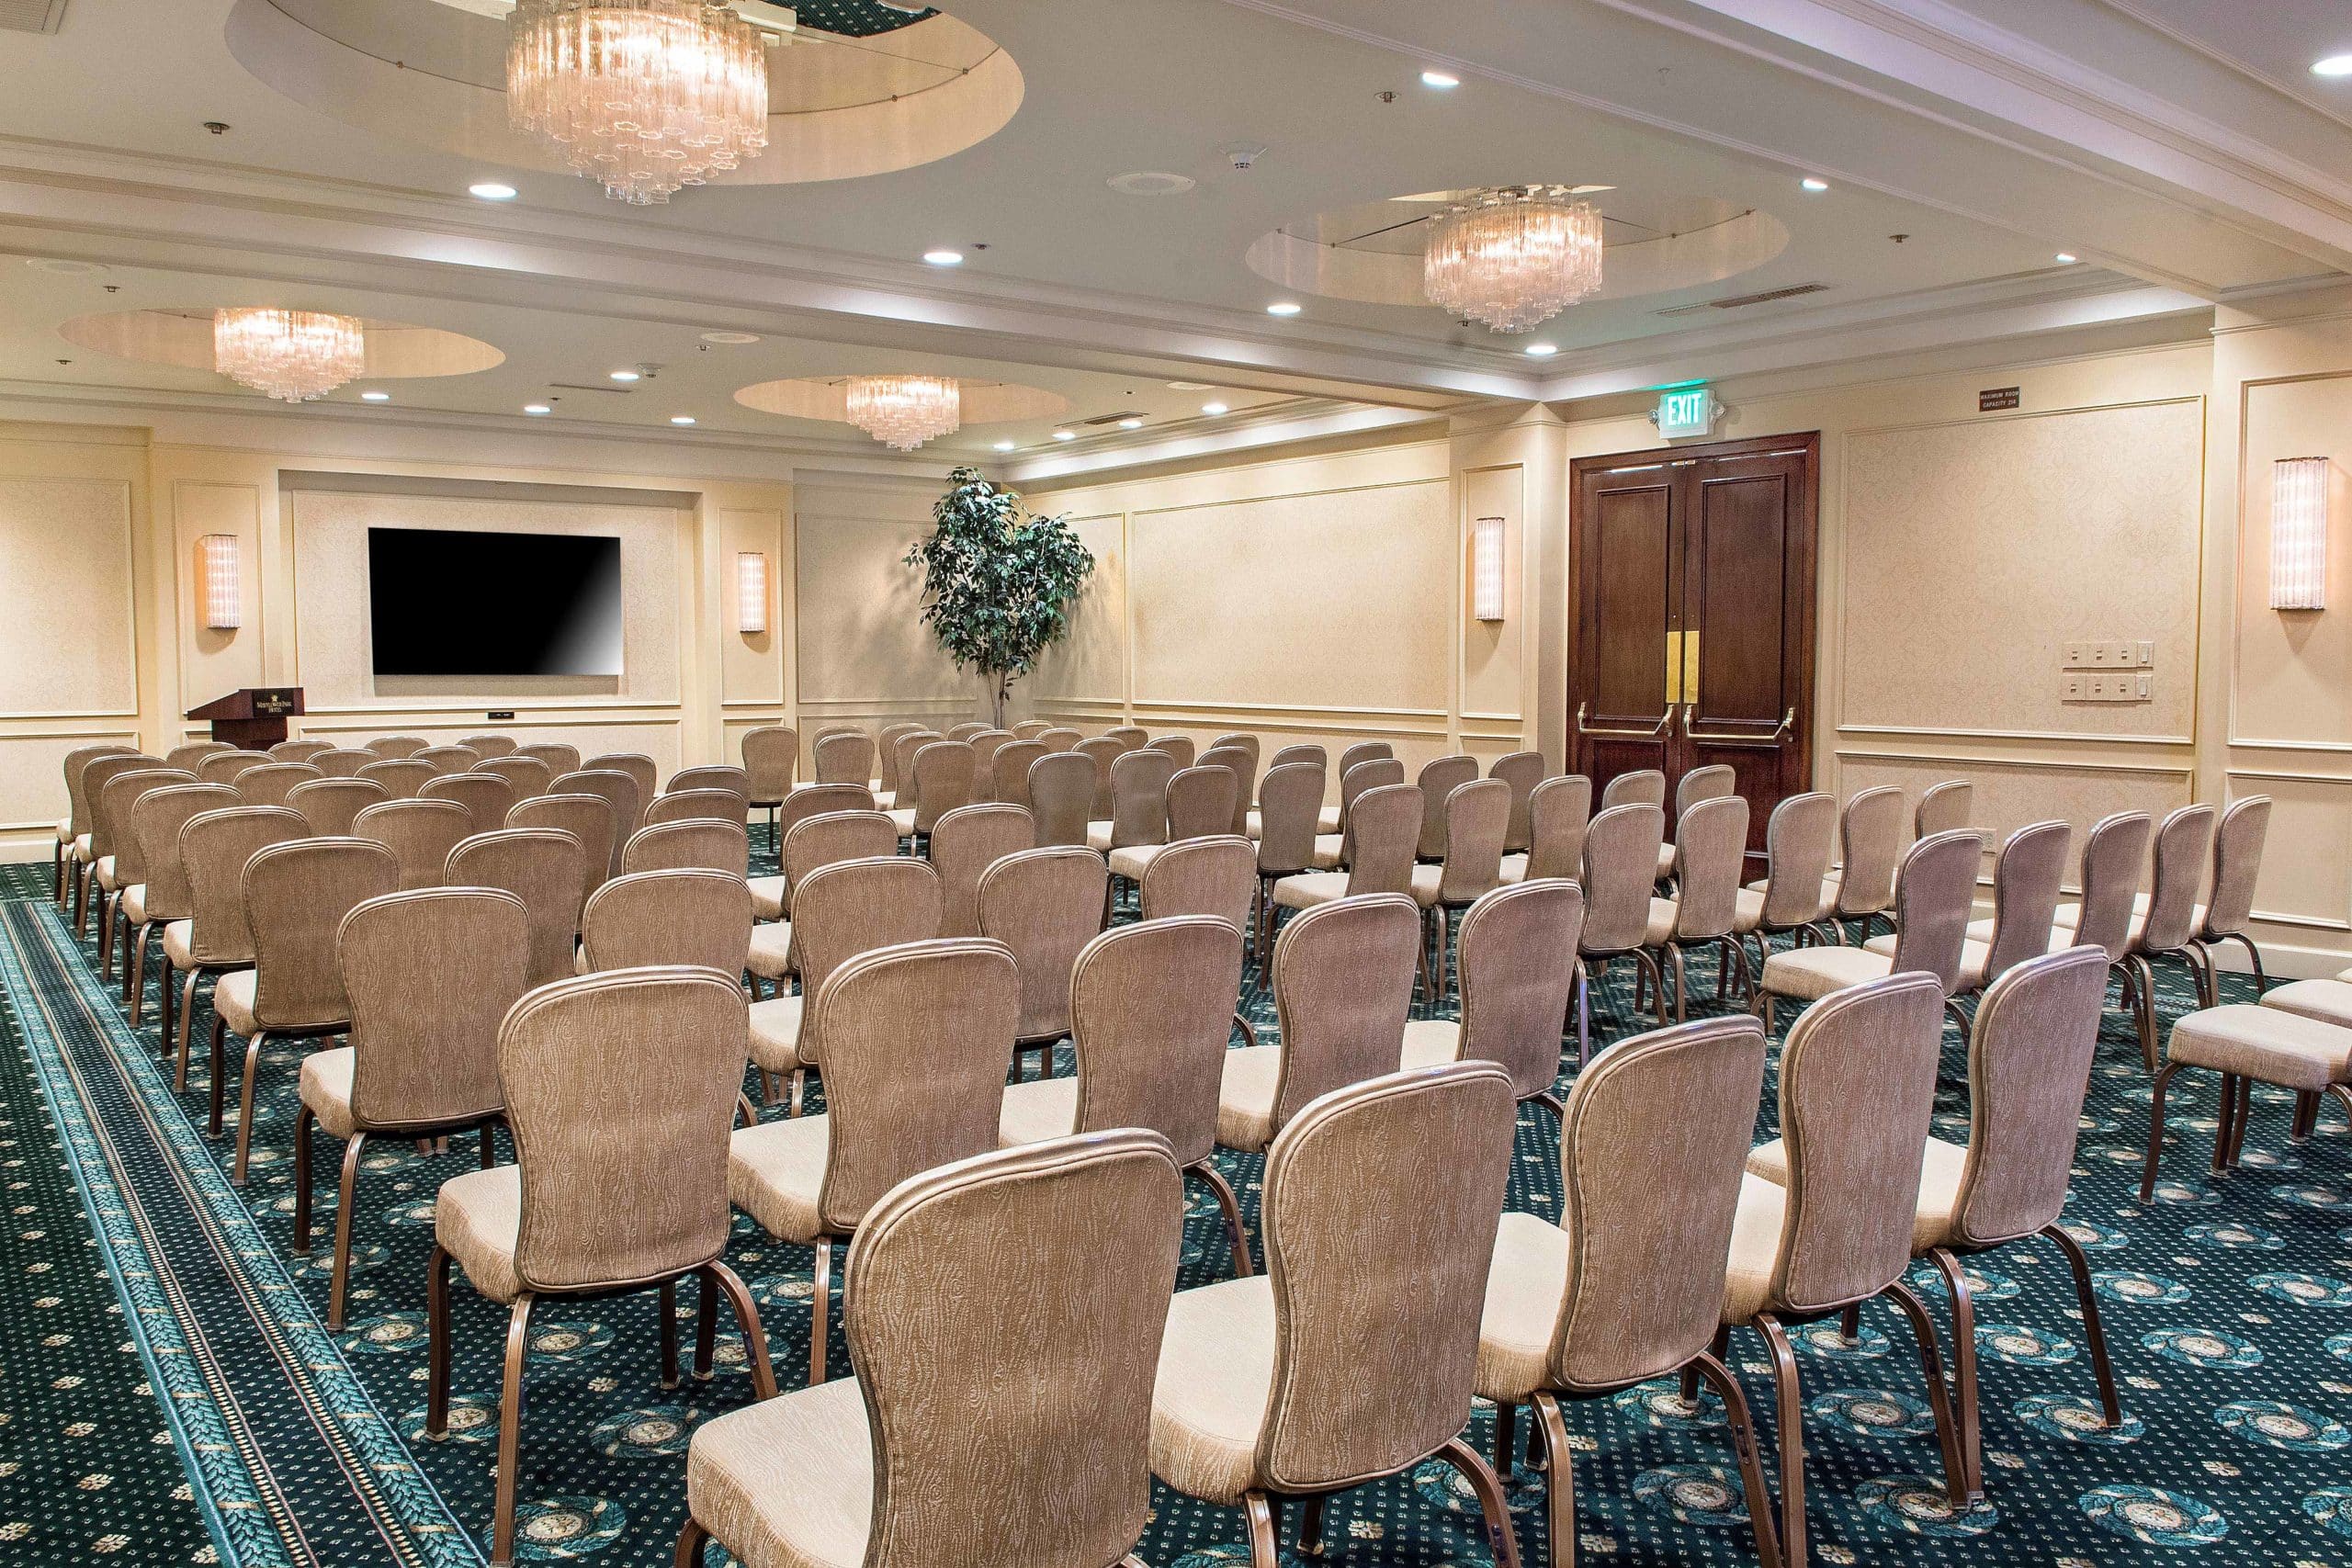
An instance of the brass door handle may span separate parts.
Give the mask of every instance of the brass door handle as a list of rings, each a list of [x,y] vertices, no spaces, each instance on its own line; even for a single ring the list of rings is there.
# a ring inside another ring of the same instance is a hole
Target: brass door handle
[[[1586,722],[1589,704],[1580,702],[1575,719],[1579,736],[1639,740],[1656,740],[1665,738],[1675,714],[1671,708],[1663,716],[1654,729],[1647,731],[1589,728]]]
[[[1774,731],[1765,737],[1734,734],[1716,735],[1701,732],[1691,727],[1689,716],[1690,708],[1684,710],[1683,732],[1687,739],[1700,743],[1738,745],[1757,747],[1778,746],[1792,733],[1795,715],[1792,707],[1785,712],[1783,718]]]

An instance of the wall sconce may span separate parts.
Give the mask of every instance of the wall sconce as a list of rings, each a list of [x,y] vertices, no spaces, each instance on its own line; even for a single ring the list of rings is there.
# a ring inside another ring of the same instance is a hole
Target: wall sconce
[[[1477,518],[1474,524],[1472,572],[1474,616],[1480,622],[1499,622],[1505,619],[1505,554],[1506,519],[1498,515]]]
[[[2270,540],[2269,606],[2275,610],[2320,610],[2324,608],[2332,462],[2325,457],[2280,459],[2274,466],[2274,490]]]
[[[233,630],[242,626],[241,547],[238,536],[215,534],[200,536],[197,549],[198,594],[207,629]]]
[[[737,628],[741,634],[764,634],[768,628],[769,587],[767,557],[763,553],[745,553],[738,554],[737,581],[738,592]]]

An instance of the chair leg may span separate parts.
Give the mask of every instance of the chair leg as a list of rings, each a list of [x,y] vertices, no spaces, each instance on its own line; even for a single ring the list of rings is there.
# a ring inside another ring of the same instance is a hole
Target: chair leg
[[[2152,1086],[2150,1132],[2139,1199],[2143,1203],[2151,1201],[2157,1177],[2165,1123],[2165,1097],[2170,1081],[2180,1069],[2182,1063],[2168,1063],[2156,1074]]]
[[[2232,939],[2240,942],[2246,949],[2256,984],[2257,1000],[2267,989],[2268,983],[2259,951],[2250,935],[2240,933],[2232,933]]]
[[[704,1267],[706,1293],[713,1281],[726,1296],[745,1344],[756,1399],[764,1400],[775,1397],[777,1388],[765,1333],[756,1304],[741,1280],[725,1263],[715,1261]],[[699,1350],[699,1376],[708,1378],[711,1354],[707,1347]]]
[[[327,1326],[333,1332],[343,1328],[349,1280],[356,1179],[367,1138],[365,1132],[356,1131],[346,1144],[341,1170]]]
[[[1492,1447],[1492,1464],[1498,1473],[1509,1475],[1515,1464],[1517,1404],[1498,1399]]]
[[[435,1242],[429,1256],[426,1286],[428,1330],[428,1382],[425,1432],[428,1438],[437,1440],[447,1438],[451,1356],[449,1302],[451,1257]]]
[[[808,1386],[819,1385],[827,1380],[828,1342],[831,1318],[831,1288],[830,1281],[832,1244],[830,1237],[820,1237],[815,1244]]]
[[[1538,1392],[1532,1402],[1534,1429],[1543,1445],[1547,1489],[1547,1562],[1564,1568],[1574,1562],[1577,1537],[1577,1515],[1572,1455],[1557,1397],[1547,1392]]]
[[[658,1292],[659,1337],[662,1365],[661,1387],[666,1392],[675,1390],[680,1382],[675,1280],[664,1280],[660,1284]]]
[[[243,1186],[246,1182],[254,1106],[258,1057],[267,1038],[267,1031],[257,1031],[248,1041],[244,1059],[240,1098],[240,1111],[232,1180],[233,1185]]]
[[[2218,1178],[2228,1172],[2234,1145],[2234,1122],[2238,1113],[2244,1081],[2237,1075],[2224,1073],[2222,1079],[2222,1104],[2215,1133],[2214,1149],[2211,1163],[2211,1173]]]
[[[2121,1425],[2123,1416],[2109,1356],[2088,1260],[2079,1244],[2055,1223],[2040,1233],[2052,1240],[2067,1258],[2074,1280],[2107,1426],[2111,1429]]]
[[[805,1096],[807,1072],[804,1067],[796,1066],[790,1076],[788,1116],[798,1117],[802,1112]]]
[[[697,1381],[707,1382],[713,1376],[715,1363],[717,1308],[720,1287],[707,1267],[696,1271],[698,1285],[694,1375]]]
[[[1436,980],[1431,1000],[1433,1007],[1442,1006],[1448,991],[1450,981],[1450,913],[1442,903],[1433,908],[1436,942],[1435,956]]]
[[[201,970],[190,969],[183,981],[176,1026],[176,1061],[175,1076],[175,1093],[183,1093],[187,1090],[197,988],[201,976]]]
[[[2318,1093],[2306,1091],[2297,1094],[2290,1132],[2290,1142],[2299,1145],[2308,1141],[2315,1130],[2321,1098]]]
[[[1263,1493],[1253,1490],[1244,1495],[1243,1505],[1249,1527],[1251,1568],[1279,1568],[1279,1543],[1271,1504]]]
[[[1693,1365],[1724,1404],[1760,1568],[1780,1568],[1782,1552],[1773,1522],[1770,1498],[1749,1408],[1738,1382],[1721,1360],[1719,1351],[1699,1357]],[[1558,1555],[1555,1548],[1555,1563],[1566,1563],[1574,1559]],[[1560,1441],[1565,1464],[1566,1435],[1563,1428]],[[1718,1344],[1724,1343],[1724,1336],[1718,1334]],[[1573,1533],[1565,1539],[1573,1541]]]
[[[1197,1175],[1209,1185],[1216,1200],[1228,1234],[1236,1278],[1250,1278],[1254,1271],[1247,1229],[1237,1195],[1227,1181],[1211,1162],[1204,1161],[1189,1168],[1189,1174]]]
[[[1591,979],[1579,959],[1578,970],[1574,983],[1578,1065],[1580,1069],[1590,1063],[1590,1003]]]
[[[1956,1507],[1974,1503],[1983,1496],[1981,1409],[1978,1382],[1978,1361],[1973,1342],[1975,1318],[1972,1292],[1960,1260],[1947,1247],[1932,1248],[1928,1256],[1943,1280],[1951,1298],[1954,1373],[1953,1394],[1959,1430],[1957,1437],[1959,1466],[1956,1475],[1948,1464],[1948,1490]],[[1941,1386],[1940,1368],[1937,1368],[1932,1382]]]
[[[311,1169],[313,1114],[310,1107],[305,1103],[299,1106],[293,1136],[294,1166],[293,1255],[299,1258],[309,1257],[311,1247],[312,1173]]]
[[[1771,1358],[1776,1401],[1781,1491],[1780,1539],[1784,1562],[1792,1568],[1804,1568],[1807,1556],[1804,1466],[1804,1459],[1803,1427],[1804,1416],[1799,1369],[1784,1330],[1770,1314],[1760,1314],[1751,1321],[1764,1339]]]
[[[674,1552],[673,1568],[701,1568],[705,1561],[705,1549],[710,1539],[707,1530],[689,1516],[683,1525]]]
[[[1684,948],[1679,942],[1670,944],[1666,951],[1671,967],[1674,993],[1673,1018],[1677,1025],[1686,1021],[1687,1007],[1688,979]]]
[[[1646,949],[1636,949],[1634,953],[1638,968],[1646,975],[1654,987],[1656,997],[1655,1016],[1657,1025],[1664,1028],[1668,1021],[1665,970],[1656,956]]]
[[[1520,1559],[1510,1517],[1500,1480],[1476,1450],[1457,1438],[1449,1440],[1434,1456],[1455,1469],[1470,1485],[1480,1505],[1489,1546],[1497,1568],[1519,1568]]]
[[[1297,1551],[1301,1556],[1320,1559],[1325,1555],[1323,1534],[1327,1497],[1317,1493],[1305,1499],[1296,1541]]]
[[[2145,958],[2135,954],[2127,960],[2133,972],[2138,997],[2136,1018],[2140,1043],[2147,1070],[2152,1073],[2157,1070],[2157,1034],[2159,1026],[2152,968]]]
[[[209,1135],[220,1137],[224,1127],[225,1070],[225,1023],[216,1009],[210,1035],[210,1081],[209,1089]]]
[[[130,997],[130,1023],[134,1030],[140,1027],[143,1014],[147,956],[154,927],[151,923],[141,925],[138,930],[130,962],[126,965]],[[168,994],[168,979],[164,989]]]
[[[532,1292],[523,1291],[512,1305],[503,1375],[492,1552],[489,1560],[494,1568],[507,1568],[514,1561],[514,1516],[518,1491],[519,1444],[528,1323],[535,1298]]]
[[[175,1022],[175,1004],[179,974],[165,954],[162,959],[158,993],[158,1046],[162,1060],[169,1061],[173,1054]]]

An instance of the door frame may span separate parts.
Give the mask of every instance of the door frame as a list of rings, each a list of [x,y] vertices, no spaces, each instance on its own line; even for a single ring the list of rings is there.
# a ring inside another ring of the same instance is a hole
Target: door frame
[[[1817,785],[1815,747],[1818,692],[1820,563],[1821,431],[1814,430],[1707,443],[1693,443],[1572,457],[1568,476],[1568,543],[1566,649],[1561,715],[1571,763],[1577,750],[1576,707],[1584,615],[1581,574],[1588,535],[1592,524],[1584,502],[1585,475],[1598,469],[1758,456],[1775,452],[1802,451],[1804,457],[1802,494],[1793,513],[1792,547],[1802,557],[1804,592],[1799,610],[1803,659],[1796,673],[1798,718],[1791,738],[1792,747],[1803,759],[1803,782],[1808,790]]]

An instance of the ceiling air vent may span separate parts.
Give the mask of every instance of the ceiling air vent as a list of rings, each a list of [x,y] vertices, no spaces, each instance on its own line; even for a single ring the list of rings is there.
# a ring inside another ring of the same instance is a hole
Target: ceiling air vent
[[[61,29],[67,0],[0,0],[0,29],[54,34]]]
[[[1826,291],[1830,286],[1811,283],[1672,308],[1654,312],[1660,317],[1680,316],[1709,310],[1725,310],[1741,309]]]
[[[1097,428],[1118,425],[1124,421],[1139,417],[1132,411],[1114,412],[1090,417],[1074,423],[1080,425]]]

